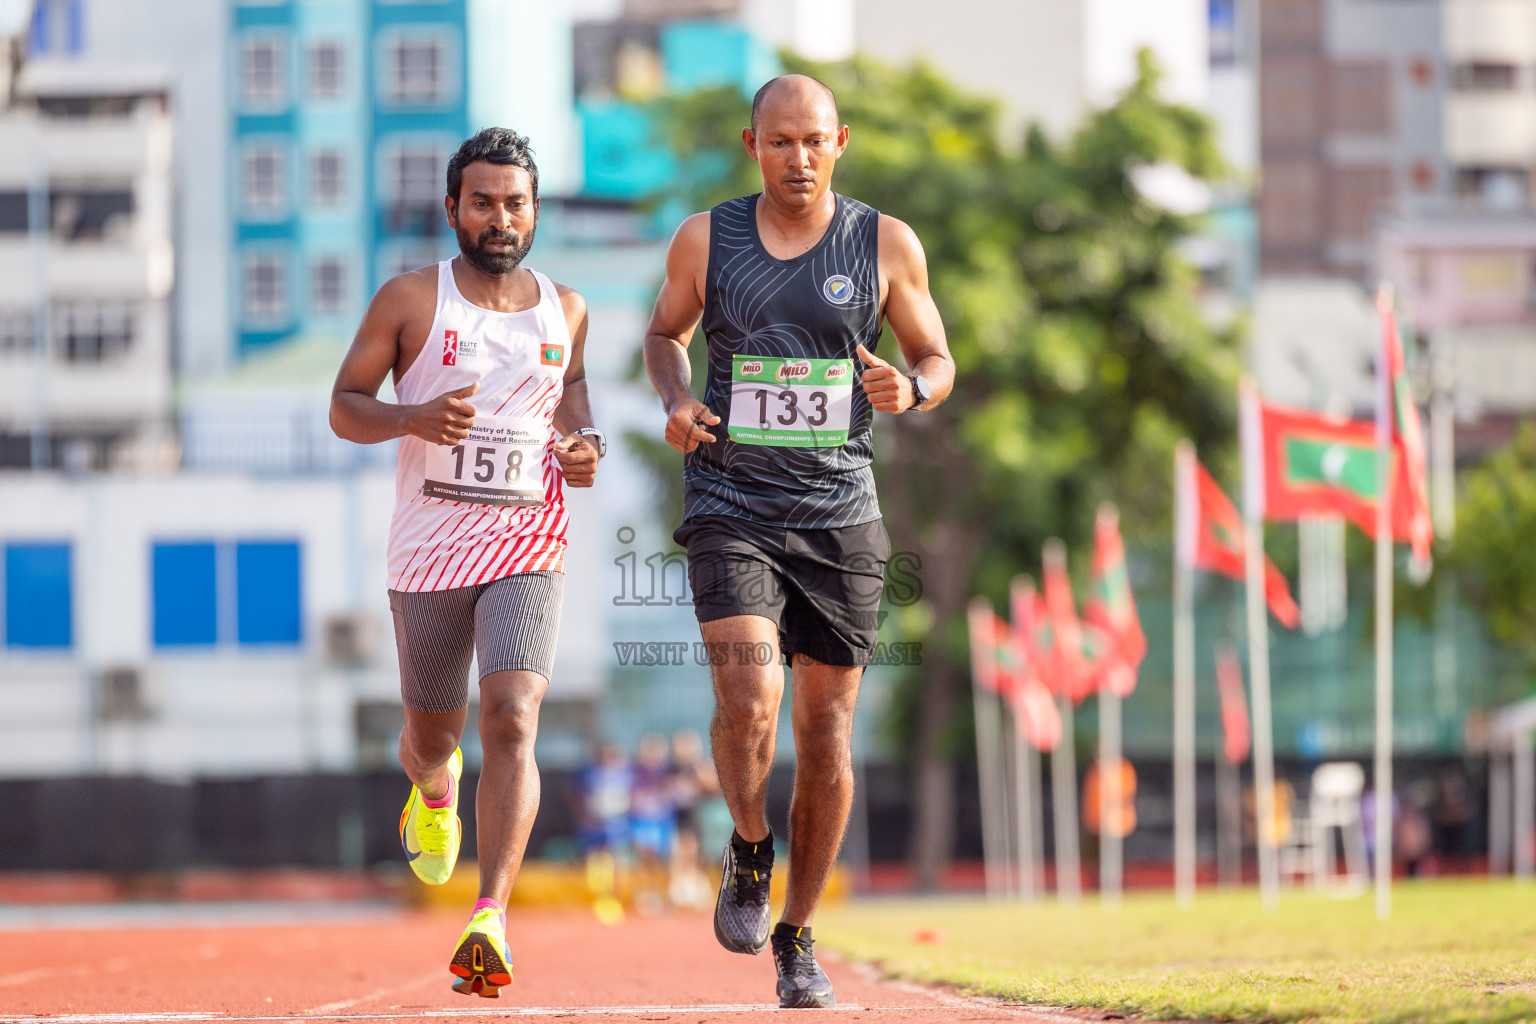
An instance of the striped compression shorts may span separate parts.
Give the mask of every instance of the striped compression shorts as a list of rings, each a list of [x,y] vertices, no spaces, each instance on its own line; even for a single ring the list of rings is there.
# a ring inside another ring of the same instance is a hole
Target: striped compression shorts
[[[468,674],[472,654],[478,655],[480,678],[499,671],[528,670],[550,678],[559,626],[564,573],[541,571],[514,574],[488,583],[443,591],[421,592],[388,591],[401,670],[402,700],[407,707],[426,713],[450,713],[465,707],[468,701]]]

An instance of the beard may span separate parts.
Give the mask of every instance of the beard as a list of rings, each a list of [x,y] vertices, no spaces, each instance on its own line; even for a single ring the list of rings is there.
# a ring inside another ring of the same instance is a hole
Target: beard
[[[531,228],[525,237],[514,231],[500,232],[488,228],[473,240],[466,229],[461,227],[456,230],[457,240],[462,254],[466,261],[485,274],[492,276],[506,276],[517,269],[533,244],[535,228]],[[500,242],[510,245],[509,249],[493,252],[486,247],[492,242]]]

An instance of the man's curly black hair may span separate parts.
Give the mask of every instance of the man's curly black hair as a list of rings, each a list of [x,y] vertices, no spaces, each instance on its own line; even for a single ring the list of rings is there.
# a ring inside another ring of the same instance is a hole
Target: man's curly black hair
[[[460,196],[464,167],[476,161],[485,161],[495,164],[521,167],[529,174],[534,198],[538,197],[539,173],[526,137],[506,128],[489,127],[464,141],[447,164],[447,194],[457,202]]]

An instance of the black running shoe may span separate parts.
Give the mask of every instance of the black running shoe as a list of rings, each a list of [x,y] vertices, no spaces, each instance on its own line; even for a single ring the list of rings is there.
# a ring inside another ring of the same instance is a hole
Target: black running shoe
[[[745,841],[734,833],[723,855],[722,876],[714,917],[714,930],[719,943],[729,951],[758,955],[767,947],[769,940],[769,886],[773,860],[773,839],[771,834],[756,844]]]
[[[809,929],[795,929],[781,924],[771,937],[773,956],[778,973],[777,990],[780,1008],[828,1008],[837,1004],[831,983],[817,962],[813,952],[813,940],[808,936]]]

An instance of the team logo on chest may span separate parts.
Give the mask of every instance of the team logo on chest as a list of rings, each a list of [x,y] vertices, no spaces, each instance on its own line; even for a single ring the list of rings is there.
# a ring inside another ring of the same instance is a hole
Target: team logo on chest
[[[828,277],[823,284],[822,292],[827,301],[836,305],[846,305],[851,301],[854,295],[853,283],[849,277],[841,274],[836,274]]]
[[[478,344],[475,338],[465,338],[461,339],[457,330],[444,330],[442,362],[444,366],[456,366],[460,358],[471,359],[477,354]]]

